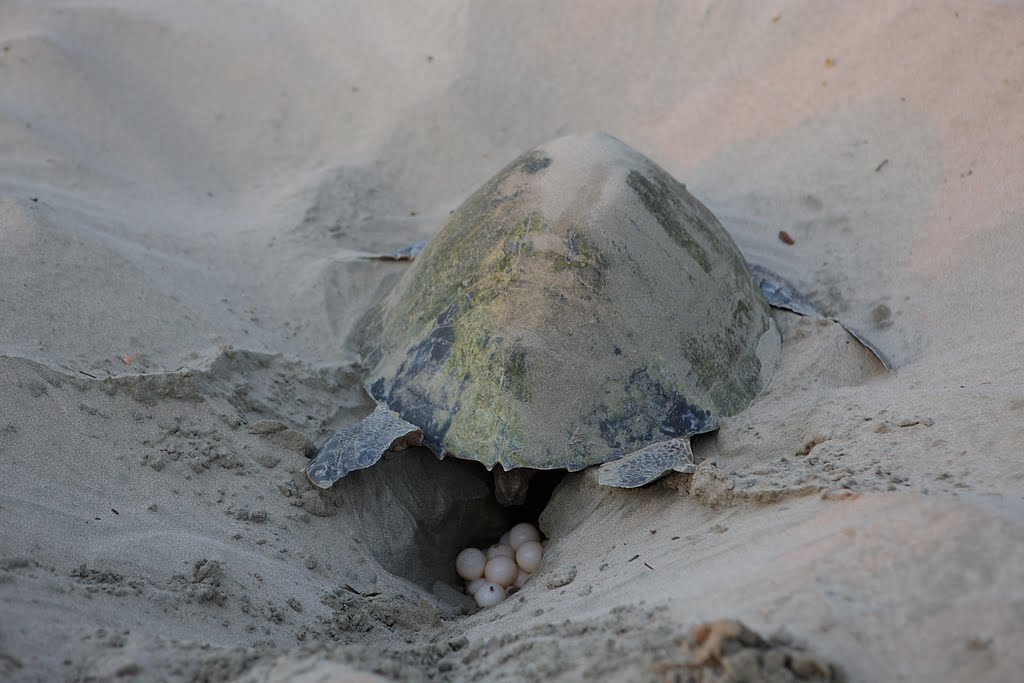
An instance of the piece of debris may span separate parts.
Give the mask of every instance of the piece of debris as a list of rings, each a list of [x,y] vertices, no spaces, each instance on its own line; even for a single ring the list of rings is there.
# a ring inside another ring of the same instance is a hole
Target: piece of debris
[[[550,589],[560,588],[571,583],[575,580],[577,574],[577,570],[575,566],[570,566],[568,568],[556,571],[546,579],[545,586]]]
[[[668,662],[654,667],[651,671],[665,675],[675,673],[673,680],[697,683],[749,680],[793,680],[830,682],[844,679],[842,672],[833,665],[801,649],[776,638],[767,640],[738,621],[725,619],[701,624],[693,629],[683,647],[689,655],[686,662]]]

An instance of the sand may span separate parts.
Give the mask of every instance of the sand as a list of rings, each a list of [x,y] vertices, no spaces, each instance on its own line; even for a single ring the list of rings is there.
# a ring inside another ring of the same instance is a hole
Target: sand
[[[833,666],[851,681],[1010,681],[1024,668],[1024,126],[1024,6],[1017,2],[855,2],[543,3],[319,4],[7,1],[0,10],[0,676],[14,681],[555,680],[657,680],[740,671],[741,660],[782,681],[798,662],[808,676]],[[457,591],[450,561],[468,539],[499,533],[503,521],[480,471],[415,450],[394,454],[322,495],[311,491],[301,470],[313,445],[371,411],[346,336],[406,265],[360,258],[432,236],[462,199],[521,151],[562,134],[604,129],[658,161],[716,213],[746,254],[786,275],[833,314],[861,330],[894,357],[896,371],[882,373],[837,326],[779,313],[783,360],[769,388],[751,407],[694,445],[701,467],[639,491],[603,490],[589,471],[565,477],[539,521],[550,542],[539,574],[514,598],[483,612]],[[737,618],[768,640],[730,653],[730,667],[685,668],[692,627]]]

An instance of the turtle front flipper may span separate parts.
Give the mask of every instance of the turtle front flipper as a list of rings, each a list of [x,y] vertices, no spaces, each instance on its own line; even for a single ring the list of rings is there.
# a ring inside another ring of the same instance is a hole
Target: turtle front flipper
[[[373,413],[356,424],[335,433],[321,447],[306,469],[307,476],[312,484],[321,488],[327,488],[352,471],[369,467],[376,463],[387,450],[396,451],[421,444],[423,435],[420,428],[403,420],[386,406],[380,403]]]
[[[822,318],[826,318],[825,314],[812,302],[795,288],[790,282],[777,273],[762,265],[747,261],[750,271],[770,306],[791,311],[803,316]]]
[[[598,480],[601,485],[622,488],[636,488],[657,480],[672,471],[683,473],[692,473],[696,470],[689,437],[680,437],[652,444],[618,459],[603,464],[599,467]]]
[[[412,261],[416,259],[427,245],[427,240],[421,240],[412,244],[392,252],[371,255],[364,258],[375,260],[394,261]]]
[[[857,330],[836,318],[825,315],[817,306],[801,293],[787,280],[763,265],[748,262],[751,273],[770,306],[791,311],[799,315],[830,320],[840,325],[863,346],[871,352],[888,371],[894,367],[891,360],[882,350]]]

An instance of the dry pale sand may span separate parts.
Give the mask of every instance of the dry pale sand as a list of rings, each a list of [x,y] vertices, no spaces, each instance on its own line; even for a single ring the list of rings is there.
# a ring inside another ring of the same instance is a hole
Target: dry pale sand
[[[8,0],[0,5],[0,678],[7,680],[474,680],[666,680],[683,671],[681,638],[698,622],[735,617],[765,635],[779,634],[842,668],[849,681],[1012,681],[1024,671],[1024,4],[1018,2],[923,2],[457,3],[321,3]],[[540,520],[551,541],[541,576],[500,607],[478,612],[455,589],[450,563],[459,546],[494,520],[485,481],[474,468],[408,451],[344,480],[324,496],[311,493],[301,471],[309,445],[370,410],[345,340],[359,316],[405,266],[357,258],[431,236],[461,199],[522,150],[563,133],[604,128],[660,162],[718,215],[747,255],[773,266],[891,353],[899,368],[888,375],[867,363],[836,326],[780,314],[784,358],[769,389],[753,406],[695,445],[698,457],[717,463],[636,492],[601,490],[587,472],[565,478]]]

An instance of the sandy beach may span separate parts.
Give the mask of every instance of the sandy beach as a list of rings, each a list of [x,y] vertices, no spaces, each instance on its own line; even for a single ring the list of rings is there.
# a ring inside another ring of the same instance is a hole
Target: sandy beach
[[[315,3],[8,0],[0,4],[0,679],[7,681],[409,681],[744,680],[730,665],[687,666],[692,628],[735,619],[765,639],[756,649],[765,680],[1014,682],[1024,668],[1024,4],[1017,2],[571,2]],[[305,478],[307,459],[327,436],[373,411],[350,334],[410,264],[366,259],[434,236],[464,199],[523,151],[563,135],[604,130],[656,161],[715,213],[745,255],[785,275],[824,310],[865,334],[894,360],[887,372],[838,325],[776,311],[783,351],[771,383],[752,405],[693,443],[699,468],[633,491],[601,488],[592,469],[564,476],[538,518],[548,543],[542,566],[525,588],[492,609],[478,609],[453,572],[456,552],[505,523],[483,468],[416,449],[395,453],[320,493]]]

